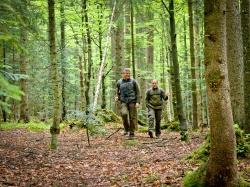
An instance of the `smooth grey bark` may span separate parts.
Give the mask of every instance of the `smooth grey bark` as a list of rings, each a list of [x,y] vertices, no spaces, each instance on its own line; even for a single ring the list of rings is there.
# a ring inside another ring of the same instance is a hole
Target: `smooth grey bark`
[[[135,80],[136,76],[135,61],[135,44],[134,37],[135,39],[134,28],[134,13],[133,0],[130,0],[130,16],[131,32],[131,54],[132,60],[131,58],[132,66],[133,77]]]
[[[55,1],[53,0],[48,0],[48,4],[49,24],[49,32],[50,54],[50,59],[51,67],[50,72],[51,70],[51,75],[53,94],[53,123],[50,129],[51,135],[52,135],[51,140],[51,145],[50,145],[52,149],[57,149],[57,136],[60,132],[60,126],[59,128],[60,118],[60,96],[59,91],[58,72],[57,56],[56,43],[55,37],[56,33],[55,13],[54,5],[55,7]]]
[[[6,48],[6,44],[3,40],[1,47],[0,45],[0,53],[3,60],[3,65],[7,64],[6,63],[6,55],[7,51]],[[5,109],[1,107],[2,111],[2,115],[4,123],[5,122],[7,122],[7,113]],[[6,102],[6,98],[5,96],[1,96],[0,99],[2,102]]]
[[[198,126],[204,123],[204,117],[203,117],[205,112],[204,107],[205,109],[205,100],[203,100],[203,96],[204,92],[202,89],[202,88],[204,85],[205,84],[202,79],[203,75],[203,69],[201,59],[201,51],[202,53],[200,41],[203,40],[200,36],[200,28],[202,24],[200,23],[201,17],[201,0],[196,0],[194,4],[194,34],[195,52],[196,50],[195,55],[197,71],[197,82],[198,80],[197,87],[197,108],[198,112],[197,114]]]
[[[126,1],[124,8],[124,35],[127,36],[130,34],[131,36],[131,32],[130,15],[130,1]],[[132,57],[131,48],[131,37],[129,38],[125,38],[124,36],[124,42],[125,46],[124,51],[126,55],[124,55],[124,62],[125,67],[131,67],[131,55]]]
[[[27,77],[25,77],[20,80],[20,87],[22,92],[24,93],[21,97],[20,110],[20,114],[19,121],[23,121],[23,122],[27,123],[30,121],[28,103],[28,81]],[[21,51],[20,58],[20,74],[25,75],[29,74],[28,73],[28,64],[27,55],[25,51]],[[27,32],[25,28],[21,28],[21,42],[26,48],[27,46]]]
[[[125,30],[123,30],[128,28],[123,26],[125,24],[129,25],[128,24],[124,22],[125,16],[125,6],[124,6],[120,3],[118,3],[114,13],[114,21],[116,26],[112,28],[111,41],[111,53],[114,54],[111,58],[112,58],[113,70],[112,75],[113,73],[113,82],[112,87],[113,89],[112,100],[114,100],[116,87],[116,83],[121,77],[121,73],[123,68],[126,67],[130,67],[125,63],[124,48],[124,38]],[[113,102],[112,105],[113,110],[117,115],[119,112],[119,102]]]
[[[177,112],[181,130],[187,130],[187,125],[185,117],[183,110],[183,105],[182,100],[181,89],[180,80],[179,69],[179,65],[177,51],[176,33],[175,29],[175,25],[174,6],[174,1],[172,0],[169,1],[170,26],[171,45],[172,58],[173,62],[173,69],[176,95],[177,106]]]
[[[194,38],[194,34],[193,15],[193,0],[188,0],[188,4],[189,20],[189,32],[190,40],[189,38],[190,44],[190,52],[191,70],[192,89],[192,119],[193,129],[197,129],[198,127],[198,115],[197,100],[197,96],[196,75],[196,61],[195,57]]]
[[[185,90],[184,99],[184,110],[185,116],[188,121],[190,120],[190,114],[189,116],[190,112],[191,114],[189,105],[190,101],[190,90],[189,83],[190,75],[190,71],[188,67],[188,57],[187,40],[187,36],[186,19],[184,14],[183,19],[183,39],[184,57],[185,66],[184,69],[184,81],[183,79],[184,85],[184,92]]]
[[[154,26],[152,24],[154,18],[154,14],[153,14],[152,10],[147,10],[148,14],[147,12],[147,18],[149,22],[151,22],[152,23],[148,25],[146,29],[147,31],[147,39],[146,56],[147,70],[152,71],[153,71],[154,63]]]
[[[87,62],[87,75],[85,79],[85,91],[86,107],[86,111],[90,110],[89,109],[90,101],[90,86],[92,71],[92,49],[91,34],[89,22],[88,13],[87,4],[87,0],[82,0],[82,4],[84,12],[84,18],[85,24],[87,35],[87,54],[88,58]]]
[[[65,18],[64,7],[65,1],[63,0],[61,0],[60,5],[60,14],[61,20],[60,25],[61,39],[60,37],[61,43],[61,75],[62,79],[61,88],[62,108],[62,120],[65,120],[66,114],[66,66],[65,49]]]

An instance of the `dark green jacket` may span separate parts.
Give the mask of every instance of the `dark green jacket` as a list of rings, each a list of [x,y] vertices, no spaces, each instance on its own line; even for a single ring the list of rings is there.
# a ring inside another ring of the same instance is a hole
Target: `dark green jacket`
[[[146,106],[154,109],[162,109],[163,104],[164,100],[167,100],[168,98],[169,97],[165,95],[165,91],[163,89],[159,88],[153,89],[151,88],[146,91]]]

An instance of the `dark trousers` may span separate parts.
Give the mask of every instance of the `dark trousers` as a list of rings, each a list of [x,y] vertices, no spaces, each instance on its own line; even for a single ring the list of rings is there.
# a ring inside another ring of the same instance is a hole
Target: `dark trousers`
[[[137,110],[135,106],[137,104],[133,103],[121,103],[121,114],[123,122],[125,132],[129,132],[133,134],[134,133],[137,121]]]
[[[160,126],[162,111],[162,109],[154,109],[149,107],[148,110],[148,117],[149,129],[147,130],[152,131],[155,129],[155,131],[156,135],[160,135],[161,133]]]

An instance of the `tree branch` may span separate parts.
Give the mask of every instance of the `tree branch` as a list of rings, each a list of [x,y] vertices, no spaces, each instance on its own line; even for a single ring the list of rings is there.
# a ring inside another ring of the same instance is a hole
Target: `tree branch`
[[[113,68],[114,66],[113,64],[110,69],[105,73],[106,74],[102,76],[105,78],[106,78],[106,77],[110,72]]]
[[[161,0],[162,3],[165,8],[168,12],[170,15],[170,12],[164,1],[165,0]]]

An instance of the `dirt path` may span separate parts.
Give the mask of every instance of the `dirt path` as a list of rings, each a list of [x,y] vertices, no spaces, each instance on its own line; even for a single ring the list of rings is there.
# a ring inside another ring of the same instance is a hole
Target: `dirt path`
[[[111,136],[107,141],[105,136],[91,136],[91,147],[87,145],[85,130],[64,130],[59,137],[59,148],[55,151],[51,151],[48,146],[50,141],[50,134],[47,132],[41,132],[37,133],[19,129],[10,131],[0,131],[0,186],[103,186],[182,186],[181,180],[185,172],[195,167],[183,159],[202,142],[202,138],[193,135],[188,142],[184,142],[180,141],[179,133],[169,132],[163,132],[161,139],[151,139],[144,133],[136,133],[136,140],[129,140],[123,136],[121,131]]]

